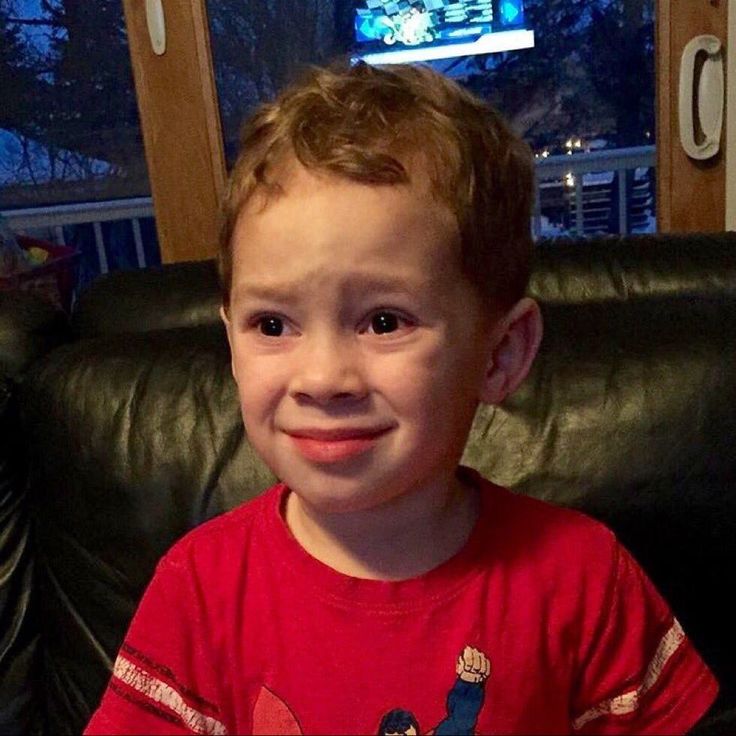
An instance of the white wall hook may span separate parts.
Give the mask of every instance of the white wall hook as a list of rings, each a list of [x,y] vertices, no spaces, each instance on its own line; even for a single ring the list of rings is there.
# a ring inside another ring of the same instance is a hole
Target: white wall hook
[[[165,19],[162,0],[146,0],[146,11],[147,25],[152,48],[153,52],[157,55],[164,55],[166,48],[166,34]]]

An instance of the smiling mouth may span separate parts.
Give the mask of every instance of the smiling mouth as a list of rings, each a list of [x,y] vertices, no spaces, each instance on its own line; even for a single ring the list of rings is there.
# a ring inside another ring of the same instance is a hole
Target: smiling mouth
[[[374,432],[367,432],[363,430],[341,430],[293,432],[287,433],[302,456],[309,460],[319,463],[328,463],[340,461],[360,455],[370,450],[389,429],[385,429]]]

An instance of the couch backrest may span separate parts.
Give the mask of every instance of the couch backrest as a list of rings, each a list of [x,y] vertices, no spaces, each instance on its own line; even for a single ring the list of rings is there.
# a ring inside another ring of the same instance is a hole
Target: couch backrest
[[[29,733],[32,728],[38,677],[35,669],[38,628],[30,596],[34,567],[26,489],[27,467],[26,447],[20,421],[17,387],[28,367],[70,337],[68,322],[63,314],[44,302],[24,293],[0,292],[0,733]]]
[[[479,409],[463,461],[514,490],[579,508],[609,523],[649,572],[721,680],[726,702],[734,703],[736,639],[731,624],[735,611],[721,592],[736,558],[736,515],[734,509],[736,417],[736,236],[652,237],[540,245],[530,292],[541,301],[547,328],[539,359],[523,388],[501,407]],[[165,267],[154,273],[132,273],[103,279],[81,298],[75,321],[76,338],[36,362],[23,381],[21,403],[30,451],[30,491],[35,516],[48,723],[53,731],[79,730],[96,704],[127,623],[160,555],[186,530],[264,490],[274,479],[244,438],[224,331],[217,318],[218,301],[212,261]]]

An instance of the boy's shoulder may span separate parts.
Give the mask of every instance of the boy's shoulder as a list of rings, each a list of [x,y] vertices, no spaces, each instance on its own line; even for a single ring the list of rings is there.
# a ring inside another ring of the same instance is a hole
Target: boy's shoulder
[[[559,562],[566,570],[571,571],[576,568],[581,571],[610,566],[615,562],[620,546],[615,534],[606,524],[578,509],[524,494],[495,484],[474,470],[470,470],[471,476],[481,491],[488,540],[496,540],[491,546],[496,554],[502,547],[505,559],[522,558],[528,563],[538,562],[544,568]]]
[[[488,479],[475,469],[462,467],[468,478],[481,491],[482,497],[488,500],[484,508],[506,526],[515,526],[523,522],[527,534],[545,529],[555,532],[564,532],[563,538],[569,534],[586,537],[597,537],[610,540],[614,533],[602,522],[574,506],[529,495],[497,484]]]
[[[209,560],[216,564],[227,559],[241,556],[252,540],[253,531],[260,526],[270,512],[277,506],[283,487],[283,483],[276,483],[255,497],[242,503],[236,507],[204,522],[188,532],[172,545],[160,562],[165,565],[191,563],[196,559]]]

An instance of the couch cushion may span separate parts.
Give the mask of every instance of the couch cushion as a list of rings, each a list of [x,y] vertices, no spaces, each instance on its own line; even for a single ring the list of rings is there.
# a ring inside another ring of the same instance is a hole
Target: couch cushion
[[[26,492],[27,478],[26,444],[21,428],[17,393],[28,367],[34,362],[70,337],[67,320],[64,314],[46,302],[28,293],[0,291],[0,733],[28,733],[32,731],[34,718],[39,712],[36,665],[38,626],[32,597],[34,566]]]
[[[625,301],[641,297],[693,294],[736,294],[736,233],[728,233],[673,235],[645,235],[618,237],[604,237],[582,241],[560,239],[540,242],[535,253],[535,262],[528,293],[547,304],[560,303],[567,304],[594,301]]]
[[[33,362],[60,344],[69,340],[72,336],[68,319],[64,313],[46,301],[32,295],[17,291],[11,292],[0,291],[0,374],[15,382],[22,380],[23,373]]]
[[[103,334],[146,331],[209,324],[219,321],[220,299],[215,260],[184,262],[141,270],[112,272],[96,280],[78,299],[73,318],[73,326],[78,336],[87,338]]]

